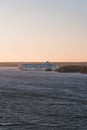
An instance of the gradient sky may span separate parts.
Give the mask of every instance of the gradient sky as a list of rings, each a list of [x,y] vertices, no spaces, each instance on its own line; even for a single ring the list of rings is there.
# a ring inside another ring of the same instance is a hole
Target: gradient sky
[[[83,61],[87,61],[87,0],[0,0],[0,62],[7,61],[48,61],[78,61],[76,62]]]

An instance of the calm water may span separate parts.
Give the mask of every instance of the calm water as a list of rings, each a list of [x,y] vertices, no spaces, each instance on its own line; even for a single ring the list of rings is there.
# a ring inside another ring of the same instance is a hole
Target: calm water
[[[0,130],[87,130],[87,75],[83,74],[66,74],[54,72],[32,72],[20,71],[16,69],[18,68],[0,68]]]

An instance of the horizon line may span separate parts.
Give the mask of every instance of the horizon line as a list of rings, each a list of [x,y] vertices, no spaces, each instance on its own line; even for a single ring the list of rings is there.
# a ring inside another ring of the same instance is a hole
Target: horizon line
[[[42,62],[40,63],[45,62],[47,61],[44,61],[0,61],[0,63],[24,63],[29,62],[27,63],[31,62],[29,63],[33,62],[31,63]],[[62,62],[73,63],[82,63],[80,62],[84,63],[87,62],[87,61],[48,61],[49,62],[55,62],[56,63],[61,62],[64,63]]]

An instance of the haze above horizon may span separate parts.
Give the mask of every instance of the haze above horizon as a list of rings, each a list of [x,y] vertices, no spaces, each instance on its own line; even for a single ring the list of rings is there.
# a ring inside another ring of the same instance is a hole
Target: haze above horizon
[[[87,0],[0,0],[0,62],[22,62],[20,61],[29,62],[35,62],[39,61],[41,62],[46,61],[59,62],[86,62],[87,60]]]

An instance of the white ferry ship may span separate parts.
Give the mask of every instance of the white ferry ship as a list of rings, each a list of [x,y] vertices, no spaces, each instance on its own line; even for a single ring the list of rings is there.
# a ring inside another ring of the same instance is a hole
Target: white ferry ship
[[[48,62],[46,62],[42,64],[21,64],[19,68],[19,69],[24,70],[36,70],[41,71],[41,70],[54,71],[58,69],[58,66],[54,64],[52,64],[47,61]]]

